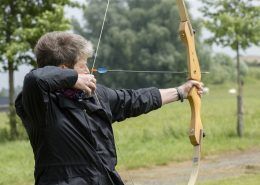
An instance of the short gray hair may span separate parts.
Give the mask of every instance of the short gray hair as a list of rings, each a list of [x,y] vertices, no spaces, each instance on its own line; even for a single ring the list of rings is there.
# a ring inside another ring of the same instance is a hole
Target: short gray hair
[[[54,66],[58,66],[63,64],[70,68],[74,68],[73,67],[79,59],[86,59],[93,56],[93,48],[92,43],[88,41],[83,37],[79,35],[73,33],[63,32],[51,32],[42,36],[38,41],[34,49],[35,55],[36,55],[37,63],[38,67],[43,67],[49,65]]]

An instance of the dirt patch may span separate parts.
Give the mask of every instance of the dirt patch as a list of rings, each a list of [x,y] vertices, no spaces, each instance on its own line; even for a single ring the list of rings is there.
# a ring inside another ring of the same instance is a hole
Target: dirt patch
[[[242,152],[237,152],[227,153],[222,155],[210,156],[205,157],[201,160],[201,164],[199,173],[198,182],[210,180],[217,180],[232,177],[240,176],[243,174],[260,174],[260,148],[258,149],[254,149]],[[146,169],[148,168],[143,169],[143,168],[135,170],[123,171],[119,172],[125,181],[126,185],[172,185],[187,184],[190,173],[191,167],[191,161],[186,161],[181,163],[172,163],[166,166],[157,166],[152,168]]]

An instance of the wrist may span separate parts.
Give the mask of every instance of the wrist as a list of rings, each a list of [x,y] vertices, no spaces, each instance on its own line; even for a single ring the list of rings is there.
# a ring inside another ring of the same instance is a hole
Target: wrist
[[[177,87],[176,89],[178,97],[178,101],[179,99],[182,103],[184,100],[184,96],[181,90]]]

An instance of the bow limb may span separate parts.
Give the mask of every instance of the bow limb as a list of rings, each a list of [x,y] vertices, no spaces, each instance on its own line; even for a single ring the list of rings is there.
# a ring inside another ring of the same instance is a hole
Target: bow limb
[[[192,28],[187,12],[185,5],[183,0],[177,0],[177,3],[179,7],[181,20],[179,30],[179,32],[181,39],[185,44],[187,49],[187,53],[188,79],[190,80],[194,80],[201,81],[201,74],[199,62],[196,51],[195,46],[195,35]],[[200,115],[201,103],[201,99],[197,92],[197,90],[194,86],[189,93],[188,98],[191,108],[191,121],[189,135],[191,143],[195,146],[200,144],[200,140],[201,130],[203,129],[202,126]]]
[[[191,109],[191,119],[189,133],[190,142],[194,146],[193,165],[192,170],[188,184],[189,185],[194,185],[196,182],[199,170],[200,157],[201,149],[201,143],[203,135],[203,129],[200,114],[201,116],[201,98],[198,94],[197,90],[194,86],[188,94],[188,98]],[[195,33],[193,30],[187,11],[184,0],[176,0],[178,5],[181,22],[180,21],[179,31],[180,37],[187,49],[187,59],[188,75],[188,79],[191,80],[201,81],[201,74],[199,62],[196,51],[195,44]]]

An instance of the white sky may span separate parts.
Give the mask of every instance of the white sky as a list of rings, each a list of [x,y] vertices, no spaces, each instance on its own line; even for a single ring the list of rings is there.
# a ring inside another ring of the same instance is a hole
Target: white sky
[[[22,66],[20,66],[18,71],[15,72],[15,86],[19,86],[18,85],[22,86],[24,75],[33,67],[29,67],[24,65]],[[199,1],[195,1],[189,0],[189,2],[191,6],[191,11],[194,17],[200,17],[203,15],[199,12],[198,8],[202,5],[201,4]],[[235,56],[235,53],[229,48],[225,48],[213,45],[213,51],[216,52],[222,52],[226,53],[231,56]],[[8,88],[8,74],[6,73],[0,73],[0,80],[1,78],[0,85],[0,91],[4,86],[4,88]],[[81,20],[82,14],[79,10],[75,9],[66,9],[67,11],[66,15],[69,17],[73,16]],[[260,49],[260,47],[252,47],[242,53],[242,55],[259,55]],[[205,30],[203,36],[204,34],[204,38],[205,38],[209,37],[210,33]],[[79,2],[84,2],[84,0],[76,0]]]

